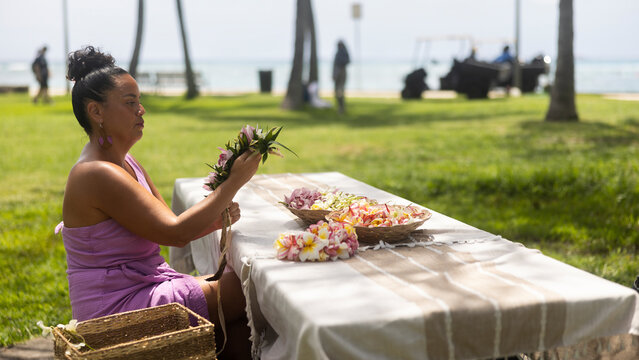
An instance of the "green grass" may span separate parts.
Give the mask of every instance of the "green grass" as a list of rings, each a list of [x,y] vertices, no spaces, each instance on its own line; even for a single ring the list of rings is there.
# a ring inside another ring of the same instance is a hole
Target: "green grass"
[[[203,163],[217,161],[218,147],[236,135],[242,125],[285,126],[279,140],[299,153],[299,158],[288,155],[284,160],[275,158],[259,169],[261,173],[338,171],[480,228],[541,250],[546,254],[628,287],[639,271],[636,255],[639,242],[639,103],[606,100],[594,95],[579,95],[578,108],[582,121],[575,123],[546,123],[541,121],[549,104],[547,96],[471,101],[462,99],[403,102],[399,100],[351,99],[347,116],[337,116],[334,110],[283,111],[279,107],[282,98],[259,95],[228,97],[203,97],[187,103],[180,98],[147,96],[142,100],[147,110],[145,136],[131,151],[141,161],[169,203],[175,178],[205,176],[209,168]],[[61,218],[61,206],[66,177],[87,138],[73,117],[69,97],[56,97],[56,106],[34,106],[25,95],[1,95],[0,100],[0,266],[0,309],[0,345],[5,346],[39,333],[37,319],[49,324],[67,323],[71,316],[66,279],[66,260],[61,238],[52,231]]]

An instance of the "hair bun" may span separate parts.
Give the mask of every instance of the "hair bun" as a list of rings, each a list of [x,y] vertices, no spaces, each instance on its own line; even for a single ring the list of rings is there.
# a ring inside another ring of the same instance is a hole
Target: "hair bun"
[[[68,57],[68,63],[67,80],[76,81],[80,80],[93,71],[108,67],[115,67],[115,60],[110,54],[106,54],[101,52],[92,46],[87,46],[79,50],[70,53]]]

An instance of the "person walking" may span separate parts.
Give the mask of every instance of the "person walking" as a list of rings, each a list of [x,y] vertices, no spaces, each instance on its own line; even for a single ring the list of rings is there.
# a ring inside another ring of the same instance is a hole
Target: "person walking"
[[[35,59],[32,64],[32,70],[38,82],[40,87],[38,93],[33,99],[34,105],[41,97],[43,102],[47,103],[51,102],[48,92],[48,83],[49,71],[47,62],[45,56],[47,50],[47,46],[43,46],[39,51]]]
[[[337,45],[337,50],[333,64],[333,69],[334,91],[336,100],[338,104],[338,112],[341,114],[345,112],[345,107],[344,92],[347,74],[346,67],[350,62],[350,58],[344,42],[340,40]]]

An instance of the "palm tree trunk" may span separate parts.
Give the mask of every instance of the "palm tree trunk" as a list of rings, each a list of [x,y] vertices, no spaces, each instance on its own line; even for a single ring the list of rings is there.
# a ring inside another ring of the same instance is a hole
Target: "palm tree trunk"
[[[316,36],[315,28],[314,23],[314,18],[312,9],[311,0],[308,0],[307,17],[308,21],[308,25],[310,36],[310,55],[309,84],[312,82],[318,82],[318,68]]]
[[[135,78],[137,73],[137,67],[139,60],[143,30],[144,16],[144,0],[138,0],[138,19],[137,24],[136,39],[134,49],[129,68],[129,74]]]
[[[298,109],[302,107],[303,103],[303,94],[302,73],[303,67],[305,19],[307,0],[297,0],[296,19],[295,33],[294,56],[286,94],[283,102],[281,106],[285,109]]]
[[[573,0],[560,0],[559,5],[558,53],[557,58],[557,66],[555,74],[555,80],[551,90],[551,97],[548,111],[546,115],[546,121],[578,121],[578,115],[576,110],[575,95],[574,63],[573,44]]]
[[[200,95],[195,82],[195,77],[192,69],[189,55],[187,38],[185,28],[181,4],[181,0],[176,0],[177,9],[180,26],[184,54],[187,88],[186,99],[192,99]]]

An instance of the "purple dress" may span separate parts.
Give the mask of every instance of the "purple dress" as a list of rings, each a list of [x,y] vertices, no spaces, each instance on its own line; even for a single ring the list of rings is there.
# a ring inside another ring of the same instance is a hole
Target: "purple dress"
[[[177,302],[208,319],[209,315],[205,296],[197,280],[192,276],[177,272],[168,265],[160,254],[160,246],[131,232],[111,218],[96,224],[84,227],[70,228],[61,223],[56,229],[56,233],[61,229],[67,255],[69,294],[72,308],[73,318],[82,321],[111,314]],[[134,170],[138,181],[147,191],[151,190],[140,167],[128,153],[125,159]]]

